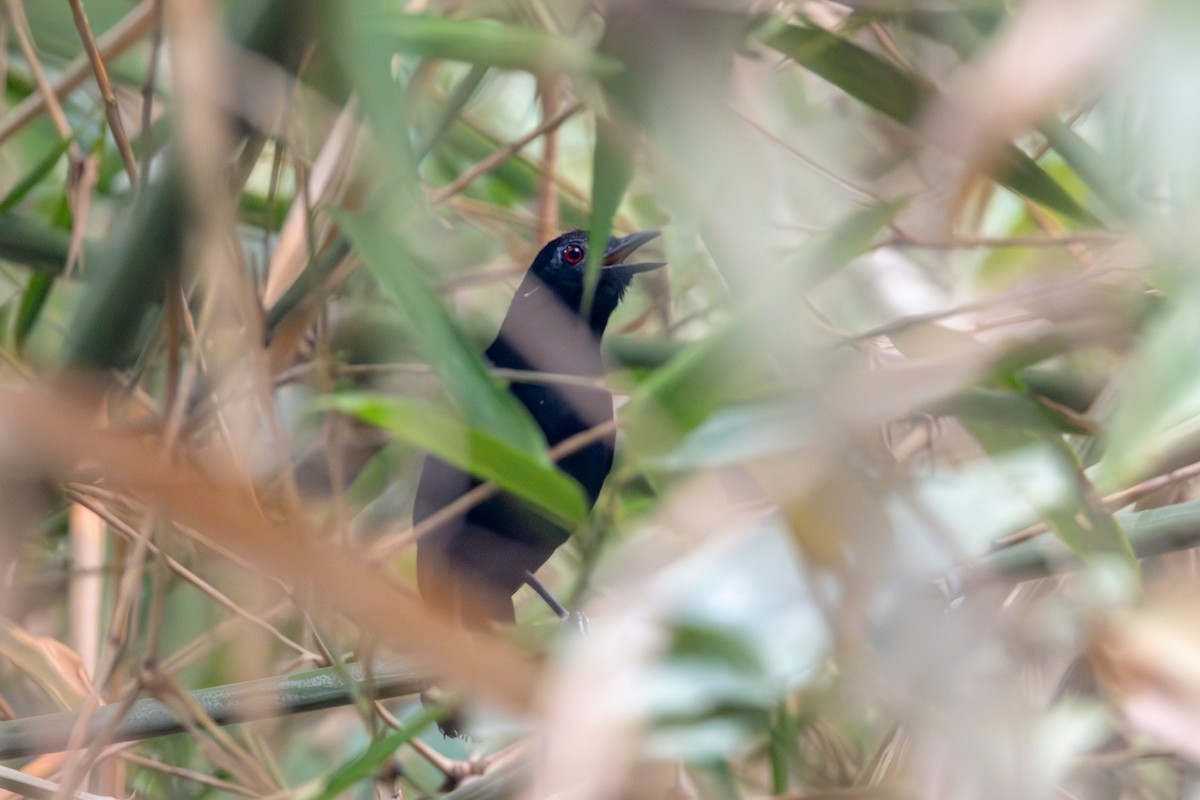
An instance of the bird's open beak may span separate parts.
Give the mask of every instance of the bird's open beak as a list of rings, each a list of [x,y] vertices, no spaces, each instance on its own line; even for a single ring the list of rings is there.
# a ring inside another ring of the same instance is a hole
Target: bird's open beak
[[[615,273],[622,276],[628,276],[653,270],[665,266],[665,262],[653,262],[626,264],[621,262],[645,244],[657,238],[661,233],[657,230],[643,231],[618,239],[606,250],[602,263],[602,267],[606,272]]]

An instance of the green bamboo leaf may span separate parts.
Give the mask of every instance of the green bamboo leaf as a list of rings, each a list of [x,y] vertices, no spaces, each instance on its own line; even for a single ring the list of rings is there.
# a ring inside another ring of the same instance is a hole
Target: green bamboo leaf
[[[1200,383],[1196,369],[1196,350],[1200,343],[1200,316],[1194,311],[1200,299],[1200,286],[1192,285],[1169,299],[1167,307],[1147,322],[1123,379],[1124,391],[1110,402],[1104,425],[1106,434],[1104,455],[1094,468],[1094,477],[1102,492],[1110,492],[1125,488],[1161,471],[1194,461],[1195,443],[1200,440]]]
[[[425,202],[416,171],[417,161],[413,152],[407,110],[409,104],[404,83],[395,79],[390,68],[396,48],[394,43],[380,33],[383,27],[396,22],[387,20],[387,16],[395,12],[382,0],[361,0],[343,5],[341,15],[343,24],[338,39],[339,57],[353,90],[357,94],[363,113],[373,132],[376,146],[380,152],[388,155],[378,163],[387,171],[389,189],[398,197],[403,197],[415,205]]]
[[[867,250],[882,230],[890,224],[905,206],[905,202],[900,201],[869,208],[850,214],[799,251],[794,260],[802,266],[802,286],[798,288],[802,291],[807,291],[844,267]]]
[[[629,131],[609,120],[600,119],[597,124],[596,142],[593,153],[592,209],[589,227],[589,256],[586,269],[582,305],[585,315],[590,313],[591,305],[600,274],[601,262],[618,208],[633,175],[633,154]]]
[[[380,221],[338,213],[337,218],[342,229],[379,283],[401,307],[409,319],[419,347],[443,386],[464,412],[470,425],[528,454],[543,453],[544,440],[527,410],[489,375],[469,340],[454,323],[424,274],[408,255],[403,240],[387,231]]]
[[[17,263],[47,274],[58,274],[64,267],[70,243],[69,233],[60,229],[34,222],[13,214],[0,213],[0,258]]]
[[[949,46],[965,60],[973,59],[979,50],[985,46],[1005,17],[998,8],[945,12],[932,11],[899,14],[915,31]],[[1128,203],[1117,190],[1102,156],[1088,143],[1057,117],[1051,117],[1037,126],[1050,146],[1079,177],[1111,210],[1128,211]]]
[[[518,198],[528,200],[536,195],[539,170],[527,156],[517,153],[487,175],[481,177],[464,192],[468,194],[476,192],[489,183],[499,184]],[[444,136],[440,149],[451,149],[458,155],[473,163],[484,160],[505,143],[473,127],[462,119],[456,119]],[[585,227],[588,223],[588,212],[583,203],[572,193],[559,191],[559,199],[563,225],[568,228]],[[463,164],[454,164],[454,176],[467,167]]]
[[[40,273],[32,273],[22,297],[16,321],[14,333],[14,341],[18,352],[22,349],[41,313],[50,294],[54,281],[53,277]]]
[[[923,107],[933,97],[932,92],[904,71],[847,40],[822,29],[789,25],[768,32],[764,39],[765,43],[872,108],[906,125],[912,126]],[[1063,188],[1020,149],[1010,143],[990,170],[992,177],[1015,192],[1054,211],[1089,225],[1098,225],[1098,220],[1071,197]]]
[[[1046,172],[1026,153],[1014,145],[1005,145],[999,159],[988,169],[991,177],[1015,192],[1050,209],[1090,226],[1101,226],[1100,220],[1081,206]]]
[[[74,141],[71,137],[59,141],[51,147],[44,157],[16,184],[0,202],[0,212],[7,212],[12,210],[33,188],[45,178],[58,162]]]
[[[350,252],[350,244],[344,236],[339,236],[326,247],[310,259],[304,270],[273,306],[268,310],[265,320],[265,327],[268,335],[273,335],[292,311],[311,300],[317,289]]]
[[[445,709],[439,707],[423,708],[401,727],[376,740],[361,754],[343,764],[328,775],[314,790],[314,794],[307,794],[302,790],[298,796],[304,800],[332,800],[358,783],[375,775],[383,763],[391,758],[398,748],[414,739],[419,733],[445,715]]]
[[[187,199],[181,174],[173,165],[163,177],[145,188],[125,229],[116,233],[117,245],[101,259],[92,259],[89,290],[71,320],[68,362],[73,365],[102,369],[127,366],[136,356],[135,347],[146,323],[160,308],[168,276],[180,269],[182,263]]]
[[[933,409],[935,413],[966,419],[1046,434],[1070,433],[1074,434],[1085,433],[1067,419],[1039,403],[1027,394],[984,388],[971,388],[954,395]]]
[[[621,411],[629,453],[645,458],[661,458],[675,449],[685,437],[723,407],[752,398],[747,395],[759,390],[746,387],[761,387],[761,364],[747,355],[752,351],[746,331],[746,322],[740,321],[682,351],[641,383]]]
[[[436,122],[432,128],[422,139],[419,145],[414,148],[414,159],[418,164],[423,160],[459,117],[466,105],[475,94],[489,70],[489,66],[477,64],[473,66],[466,76],[458,83],[446,99]]]
[[[765,43],[872,108],[906,125],[913,123],[927,98],[927,91],[910,75],[866,50],[828,31],[817,28],[788,25],[767,34]]]
[[[15,323],[14,340],[16,348],[20,351],[38,319],[50,294],[54,281],[53,275],[43,272],[34,272],[30,276],[23,294]],[[13,188],[0,202],[0,213],[7,212],[13,208],[47,176],[67,151],[74,140],[70,138],[58,141],[46,154]],[[65,241],[69,244],[69,237],[56,237],[51,234],[45,238],[54,262],[60,269],[66,258],[66,252],[62,253],[60,259],[58,251]]]
[[[427,58],[436,58],[538,73],[551,71],[589,72],[596,75],[611,75],[621,68],[617,61],[594,53],[586,44],[568,37],[551,35],[533,30],[490,21],[454,19],[422,15],[404,15],[388,10],[366,15],[370,30],[401,52]]]
[[[493,483],[568,523],[576,524],[586,519],[587,509],[581,486],[548,461],[543,454],[533,455],[481,430],[468,427],[452,416],[431,407],[407,400],[366,394],[347,393],[334,396],[327,401],[336,410],[392,432],[400,438],[463,470]]]
[[[1109,208],[1125,214],[1131,214],[1135,205],[1117,189],[1111,167],[1100,153],[1069,126],[1056,116],[1040,124],[1039,128],[1051,147],[1074,172]]]
[[[1023,448],[1035,453],[1053,470],[1060,475],[1064,494],[1057,503],[1042,509],[1043,520],[1056,536],[1084,563],[1093,563],[1102,557],[1119,561],[1127,567],[1130,575],[1138,575],[1139,568],[1132,546],[1119,521],[1101,502],[1099,492],[1083,471],[1077,455],[1059,434],[1052,430],[1035,430],[1013,426],[1007,419],[993,422],[965,416],[958,418],[989,455],[994,458]],[[1018,484],[1022,478],[1016,475],[1013,480]],[[1031,409],[1028,415],[1031,419],[1036,412]],[[1033,407],[1037,404],[1030,399],[1028,403]]]

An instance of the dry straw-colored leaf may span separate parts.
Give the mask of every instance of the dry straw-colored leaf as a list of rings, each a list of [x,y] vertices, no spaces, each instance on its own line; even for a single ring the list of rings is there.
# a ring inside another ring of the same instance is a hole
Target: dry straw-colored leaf
[[[486,634],[470,635],[431,615],[416,598],[345,551],[321,542],[301,517],[281,510],[275,517],[264,514],[252,486],[238,480],[239,471],[226,459],[181,450],[172,462],[165,461],[163,443],[158,436],[136,436],[89,426],[85,421],[94,417],[89,407],[44,388],[0,396],[0,416],[9,441],[18,441],[25,452],[63,477],[69,477],[84,463],[101,474],[106,485],[162,510],[172,520],[199,531],[214,542],[311,598],[314,609],[341,614],[379,639],[424,661],[435,671],[511,709],[526,707],[533,683],[533,668],[512,647]],[[86,395],[76,389],[74,397]]]
[[[963,69],[944,97],[927,114],[922,126],[931,146],[922,157],[925,174],[931,181],[931,192],[907,214],[909,222],[937,234],[954,222],[950,212],[968,189],[973,176],[985,170],[1013,138],[1039,123],[1076,92],[1094,90],[1094,82],[1115,70],[1130,49],[1129,40],[1138,31],[1146,4],[1138,0],[1035,0],[1022,6],[1009,26],[977,61]]]
[[[1132,727],[1186,758],[1200,759],[1200,631],[1196,624],[1196,610],[1200,605],[1200,595],[1194,587],[1175,586],[1172,590],[1160,589],[1157,597],[1141,609],[1114,614],[1099,622],[1090,647],[1090,656],[1099,682],[1107,691]]]

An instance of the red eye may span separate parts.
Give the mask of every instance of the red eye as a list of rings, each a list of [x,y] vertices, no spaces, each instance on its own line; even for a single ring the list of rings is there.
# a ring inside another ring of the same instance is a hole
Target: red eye
[[[575,244],[570,244],[565,247],[562,252],[563,259],[567,264],[576,265],[583,261],[586,254],[582,246]]]

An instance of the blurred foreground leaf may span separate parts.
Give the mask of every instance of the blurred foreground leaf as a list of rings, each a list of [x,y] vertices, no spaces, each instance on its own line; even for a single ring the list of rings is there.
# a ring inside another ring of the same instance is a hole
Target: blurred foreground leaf
[[[1167,312],[1150,320],[1124,387],[1107,422],[1108,437],[1103,458],[1093,469],[1102,491],[1114,491],[1143,479],[1159,468],[1195,461],[1200,450],[1200,383],[1197,379],[1196,353],[1200,343],[1200,315],[1195,312],[1200,296],[1200,286],[1185,287],[1173,300]]]
[[[402,399],[360,394],[338,394],[328,399],[329,404],[340,412],[353,415],[371,424],[390,431],[402,439],[467,472],[494,483],[569,524],[577,524],[587,517],[587,508],[581,487],[571,478],[548,461],[542,451],[533,455],[483,431],[465,426],[455,418],[428,406]]]
[[[28,220],[18,215],[0,212],[0,259],[11,261],[50,275],[58,274],[65,266],[70,243],[70,236],[66,231]]]
[[[1102,503],[1094,486],[1084,473],[1078,456],[1063,436],[1063,421],[1020,387],[1016,389],[972,389],[949,398],[940,408],[955,415],[991,458],[999,476],[1011,483],[1016,496],[1025,496],[1029,504],[1081,560],[1088,562],[1096,558],[1116,557],[1133,575],[1139,569],[1131,548],[1118,522]],[[917,359],[982,350],[979,342],[972,336],[941,326],[926,326],[895,337],[894,342],[906,356]],[[1039,462],[1038,471],[1011,468],[1026,458]],[[1013,453],[1022,453],[1023,459],[1012,459]],[[1019,380],[1006,372],[1009,383]]]
[[[61,140],[51,147],[43,158],[29,170],[26,174],[8,193],[0,202],[0,212],[9,212],[35,187],[46,178],[73,143],[73,139]]]
[[[905,72],[858,46],[834,34],[819,28],[790,25],[769,32],[764,40],[767,44],[872,108],[911,128],[917,122],[919,114],[933,98],[931,91]],[[1026,154],[1014,145],[1005,145],[999,161],[990,168],[992,177],[1017,193],[1067,217],[1089,225],[1097,225],[1098,221]]]
[[[408,255],[404,244],[393,234],[386,232],[380,220],[363,217],[340,216],[340,225],[380,284],[399,304],[411,322],[411,328],[425,358],[451,397],[464,412],[471,425],[509,444],[519,451],[534,454],[544,450],[544,440],[526,409],[490,376],[468,339],[452,320],[426,278]]]
[[[168,276],[181,268],[187,219],[183,184],[177,173],[170,173],[144,189],[117,245],[95,263],[90,274],[90,289],[71,322],[69,364],[99,369],[120,368],[130,364],[136,355],[133,347],[148,318],[162,303]]]
[[[14,342],[18,350],[21,350],[39,318],[49,296],[54,283],[54,277],[41,273],[32,273],[29,278],[24,291],[16,320],[14,332]]]
[[[597,131],[592,164],[592,209],[589,224],[588,251],[581,308],[588,314],[599,282],[602,258],[612,231],[613,221],[633,174],[633,155],[630,131],[609,121],[601,120],[597,122]]]
[[[747,356],[749,341],[743,326],[734,324],[703,341],[689,347],[641,383],[621,412],[630,451],[640,457],[661,457],[677,446],[683,438],[721,408],[738,401],[751,399],[761,388],[759,381],[762,365]]]
[[[372,743],[366,751],[338,768],[320,782],[311,794],[301,791],[297,796],[306,800],[330,800],[339,796],[349,788],[377,773],[382,765],[391,758],[399,747],[411,741],[423,730],[445,715],[445,710],[436,706],[421,711],[405,722],[404,726],[388,733]]]
[[[372,32],[400,52],[423,57],[453,60],[508,69],[518,69],[536,73],[561,69],[569,71],[588,71],[599,75],[612,73],[620,68],[618,62],[592,52],[585,44],[561,35],[554,35],[492,21],[452,19],[430,15],[412,15],[398,14],[390,10],[365,16],[363,20]]]

